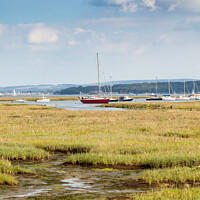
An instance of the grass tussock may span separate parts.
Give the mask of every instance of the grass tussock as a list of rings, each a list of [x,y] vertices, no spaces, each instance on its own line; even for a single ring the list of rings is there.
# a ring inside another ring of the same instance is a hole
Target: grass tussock
[[[13,177],[7,174],[4,174],[0,173],[0,185],[17,185],[18,183],[18,181]]]
[[[35,173],[31,170],[23,168],[18,165],[14,166],[7,160],[0,160],[0,185],[5,185],[3,184],[12,185],[17,185],[18,183],[18,182],[15,177],[13,177],[14,175],[19,174],[31,174]]]
[[[164,153],[166,154],[157,153],[149,154],[150,153],[132,155],[128,154],[125,155],[121,154],[97,153],[91,153],[71,155],[67,157],[66,162],[66,163],[70,164],[87,165],[91,165],[95,166],[100,165],[105,165],[114,166],[116,165],[133,166],[145,168],[152,168],[150,169],[159,168],[169,168],[177,166],[181,167],[186,166],[190,167],[192,166],[196,166],[200,165],[200,156],[197,154],[192,154],[188,155],[184,154],[173,154],[169,152]]]
[[[196,101],[197,102],[193,101],[189,102],[152,102],[139,102],[141,103],[132,102],[114,103],[102,105],[99,107],[111,107],[129,109],[138,109],[155,110],[177,110],[200,111],[200,102]]]
[[[12,144],[0,144],[0,157],[1,159],[16,160],[37,160],[48,159],[49,157],[49,153],[44,150],[33,147],[35,146],[30,146],[22,144],[14,144],[10,143]]]
[[[35,146],[39,148],[44,149],[50,152],[58,152],[70,154],[85,153],[90,152],[91,146],[92,145],[81,143],[69,143],[61,142],[53,143],[49,141],[50,142],[46,141],[48,142],[37,142],[36,141]]]
[[[199,102],[174,103],[170,102],[163,102],[161,103],[139,103],[137,109],[121,111],[72,111],[52,108],[35,105],[8,104],[9,106],[0,103],[0,115],[1,119],[0,124],[0,158],[14,160],[37,160],[46,159],[50,156],[48,152],[60,152],[68,154],[66,161],[67,163],[85,165],[107,165],[112,168],[116,165],[122,165],[134,168],[134,166],[148,169],[169,170],[168,174],[179,173],[173,169],[182,167],[185,171],[187,167],[193,168],[200,165],[200,158],[199,154],[200,148],[200,122]],[[2,173],[13,174],[5,171],[0,171]],[[195,181],[198,180],[195,174]],[[131,102],[131,106],[136,104]],[[188,169],[188,174],[191,174]]]
[[[127,199],[136,200],[171,200],[169,199],[178,200],[196,200],[200,199],[200,190],[197,188],[184,189],[180,189],[176,188],[177,189],[165,189],[157,191],[150,191],[143,193],[134,193],[126,196]]]
[[[193,168],[185,167],[175,167],[175,168],[168,169],[170,168],[164,169],[160,169],[146,170],[141,173],[140,178],[141,179],[150,185],[154,183],[158,184],[163,183],[173,182],[177,184],[181,183],[182,184],[187,183],[191,183],[195,184],[196,182],[200,182],[200,168],[198,167],[191,167]]]

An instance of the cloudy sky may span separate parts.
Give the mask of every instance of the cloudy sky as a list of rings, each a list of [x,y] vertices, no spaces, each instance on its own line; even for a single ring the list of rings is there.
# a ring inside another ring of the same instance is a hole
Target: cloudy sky
[[[113,80],[124,80],[155,79],[156,75],[158,79],[185,78],[200,78],[200,0],[0,0],[0,86],[36,84],[89,83],[97,82],[96,53],[98,52],[100,57],[101,75],[102,81],[109,80],[111,75]]]

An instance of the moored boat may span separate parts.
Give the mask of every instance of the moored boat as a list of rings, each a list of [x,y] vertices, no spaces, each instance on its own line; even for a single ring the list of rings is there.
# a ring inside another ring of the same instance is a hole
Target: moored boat
[[[164,100],[160,97],[153,97],[149,98],[146,98],[147,101],[160,101]]]
[[[118,102],[119,100],[120,99],[109,98],[109,102]]]
[[[12,100],[12,103],[24,103],[26,101],[22,99],[15,99],[17,100]]]
[[[99,93],[99,97],[91,96],[90,96],[86,98],[80,97],[80,101],[85,104],[104,104],[109,103],[109,98],[102,98],[101,95],[101,91],[100,87],[101,89],[100,82],[100,70],[98,56],[98,52],[97,54],[97,63],[98,73],[98,77]]]
[[[123,96],[119,98],[119,101],[132,101],[134,99],[127,96]]]
[[[107,98],[101,98],[93,96],[88,96],[90,97],[84,98],[82,97],[80,101],[83,103],[88,104],[100,104],[109,103],[109,99]]]
[[[50,102],[50,99],[48,99],[45,97],[41,98],[43,99],[39,99],[34,102],[41,103],[46,103]]]

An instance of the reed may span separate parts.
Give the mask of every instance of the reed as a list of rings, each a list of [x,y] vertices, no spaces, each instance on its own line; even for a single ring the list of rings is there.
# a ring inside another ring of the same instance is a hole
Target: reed
[[[191,111],[193,110],[200,111],[200,105],[198,101],[193,101],[189,102],[152,102],[130,102],[114,103],[101,105],[100,107],[113,107],[117,108],[134,109],[138,109],[155,110],[173,110],[171,109],[178,110],[186,110]]]
[[[165,189],[157,191],[151,190],[153,191],[148,191],[144,193],[138,192],[139,193],[134,193],[126,196],[126,198],[132,200],[130,199],[139,200],[171,200],[169,199],[178,200],[198,200],[200,197],[200,192],[199,188],[180,189],[177,188],[173,189]]]
[[[11,143],[9,144],[0,144],[0,157],[1,159],[16,160],[37,160],[48,159],[49,157],[49,153],[44,150],[35,148],[34,146],[29,146],[21,144]]]
[[[19,174],[33,174],[34,172],[32,170],[23,168],[18,165],[14,166],[9,161],[5,160],[0,160],[0,185],[5,185],[3,184],[12,185],[17,185],[18,183],[18,182],[15,177],[13,177],[14,175]]]
[[[175,167],[194,167],[200,165],[200,158],[199,154],[200,146],[200,117],[199,106],[199,102],[175,103],[171,109],[171,103],[166,102],[161,104],[157,103],[152,109],[143,109],[118,111],[73,111],[36,105],[0,104],[0,156],[2,159],[19,160],[41,160],[48,159],[52,152],[60,152],[68,154],[66,162],[74,164],[87,165],[108,165],[113,168],[117,165],[133,166],[153,169],[155,168],[160,169],[171,168],[172,171]],[[144,103],[145,107],[151,103]],[[170,108],[163,108],[163,105]],[[1,173],[6,174],[3,170]]]
[[[173,182],[178,184],[180,183],[184,184],[185,183],[191,183],[195,184],[196,182],[200,182],[200,171],[199,167],[191,167],[193,168],[185,167],[175,167],[175,168],[168,169],[170,168],[164,169],[160,169],[146,170],[141,173],[140,178],[141,179],[147,183],[151,184],[154,183],[158,184],[163,183],[168,183]]]
[[[18,183],[18,181],[13,177],[9,175],[0,173],[0,185],[17,185]]]

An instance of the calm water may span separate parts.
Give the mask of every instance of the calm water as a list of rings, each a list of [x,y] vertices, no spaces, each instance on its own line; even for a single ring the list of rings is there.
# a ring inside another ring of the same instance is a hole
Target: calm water
[[[75,101],[51,101],[48,103],[37,103],[33,101],[25,101],[26,104],[34,104],[45,105],[54,107],[61,108],[69,110],[102,110],[112,111],[117,110],[123,110],[125,109],[117,108],[112,108],[96,107],[100,104],[83,104],[79,100]],[[147,102],[145,98],[137,98],[139,99],[135,99],[131,102]],[[8,102],[0,102],[1,103],[10,103],[10,101],[6,101]],[[180,102],[177,100],[175,101],[169,101],[172,102]],[[161,102],[167,102],[165,101],[158,101]],[[180,101],[183,102],[183,100]],[[40,98],[42,97],[37,97]],[[156,102],[158,102],[157,100]]]

